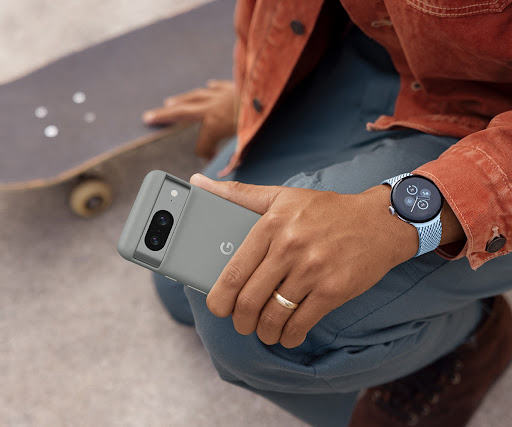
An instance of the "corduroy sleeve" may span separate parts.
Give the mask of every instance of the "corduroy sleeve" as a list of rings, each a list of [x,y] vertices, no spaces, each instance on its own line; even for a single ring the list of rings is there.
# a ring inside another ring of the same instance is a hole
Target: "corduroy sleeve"
[[[486,129],[469,135],[450,148],[437,159],[417,168],[413,173],[424,176],[434,181],[444,196],[463,228],[467,238],[465,246],[453,244],[440,247],[435,252],[448,259],[458,259],[466,256],[471,266],[475,270],[490,259],[510,253],[512,249],[512,110],[498,115],[491,121]]]

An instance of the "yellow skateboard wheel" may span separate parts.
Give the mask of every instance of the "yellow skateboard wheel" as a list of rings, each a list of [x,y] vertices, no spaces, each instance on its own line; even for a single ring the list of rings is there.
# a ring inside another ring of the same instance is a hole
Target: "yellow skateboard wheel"
[[[89,179],[78,184],[72,191],[70,197],[70,207],[74,213],[80,216],[88,218],[95,216],[104,211],[111,205],[112,199],[112,193],[110,187],[103,181],[96,179]]]

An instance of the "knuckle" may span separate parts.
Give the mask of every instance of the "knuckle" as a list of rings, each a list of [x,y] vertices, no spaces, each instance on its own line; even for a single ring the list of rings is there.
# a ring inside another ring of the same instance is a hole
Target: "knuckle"
[[[284,234],[284,237],[282,239],[282,245],[284,250],[286,251],[299,250],[303,248],[305,243],[303,238],[301,234],[295,231],[289,230]]]
[[[334,283],[323,283],[319,288],[317,292],[317,297],[321,298],[325,303],[331,306],[333,302],[339,300],[340,295],[339,294],[339,287]]]
[[[258,323],[258,329],[266,330],[270,330],[275,328],[280,325],[273,315],[267,312],[263,312],[261,316]]]
[[[256,301],[255,301],[244,294],[239,295],[239,296],[237,300],[236,307],[237,311],[239,311],[245,314],[253,314],[258,313],[260,308]]]
[[[302,342],[305,334],[304,325],[300,322],[291,320],[288,321],[283,330],[283,334],[286,338],[286,342]]]
[[[309,252],[306,259],[305,264],[307,266],[308,270],[312,270],[317,271],[324,265],[327,257],[326,255],[318,251],[309,251]]]
[[[270,194],[268,198],[268,201],[266,210],[268,211],[272,205],[276,202],[278,196],[280,195],[279,186],[270,186]]]
[[[268,230],[272,231],[276,230],[280,227],[281,221],[280,215],[275,212],[270,211],[266,213],[265,213],[263,217],[264,219],[264,227]]]
[[[243,283],[243,276],[242,272],[239,267],[235,264],[230,264],[232,265],[227,266],[223,276],[223,283],[226,288],[229,292],[234,290],[238,291],[240,287]]]
[[[245,185],[242,183],[238,181],[229,181],[228,184],[231,190],[238,192],[243,192],[245,189]]]

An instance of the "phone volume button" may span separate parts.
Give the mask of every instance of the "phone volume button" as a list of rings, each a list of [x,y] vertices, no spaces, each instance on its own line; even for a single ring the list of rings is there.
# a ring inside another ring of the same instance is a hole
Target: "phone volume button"
[[[177,280],[171,277],[167,276],[164,276],[167,278],[173,281],[177,282]]]

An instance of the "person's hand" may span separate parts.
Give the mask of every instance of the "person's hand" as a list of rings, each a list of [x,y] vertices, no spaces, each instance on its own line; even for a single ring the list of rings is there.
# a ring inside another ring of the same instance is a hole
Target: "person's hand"
[[[338,194],[334,192],[276,186],[258,186],[232,182],[214,181],[196,173],[189,181],[193,184],[262,215],[221,273],[206,300],[209,309],[215,316],[226,317],[231,314],[235,328],[240,334],[247,335],[255,331],[262,342],[269,345],[279,343],[288,348],[299,346],[304,341],[309,330],[328,313],[371,288],[392,268],[414,256],[418,248],[418,235],[415,228],[388,213],[390,190],[388,186],[379,185],[357,195]],[[300,305],[295,311],[282,306],[271,295],[281,282],[278,292],[287,299]]]
[[[223,139],[234,135],[236,131],[235,114],[235,87],[232,81],[211,80],[207,83],[207,87],[195,89],[166,99],[163,107],[146,111],[143,115],[143,121],[148,125],[165,125],[180,122],[184,123],[198,121],[202,122],[195,150],[197,156],[210,159],[216,154],[218,143]]]

